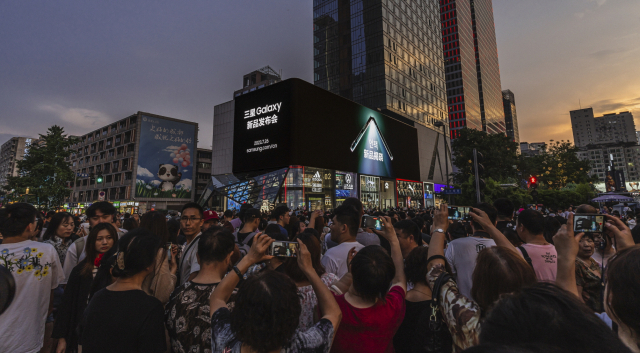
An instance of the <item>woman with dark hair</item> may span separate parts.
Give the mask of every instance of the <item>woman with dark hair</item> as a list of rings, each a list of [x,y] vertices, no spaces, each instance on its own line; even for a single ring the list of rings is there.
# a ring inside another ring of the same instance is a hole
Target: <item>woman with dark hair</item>
[[[538,343],[545,344],[574,352],[588,353],[629,352],[628,348],[621,342],[602,320],[598,317],[576,297],[553,284],[542,282],[532,287],[526,288],[517,293],[504,295],[483,321],[480,337],[480,344],[499,344],[508,345],[530,343]]]
[[[431,342],[439,342],[436,344],[442,348],[438,352],[451,352],[452,346],[452,342],[451,335],[445,327],[437,331],[429,325],[432,324],[430,319],[431,313],[432,290],[426,280],[428,269],[428,248],[424,247],[416,247],[409,254],[405,260],[405,270],[407,281],[413,283],[414,287],[406,293],[406,313],[403,321],[395,335],[393,340],[394,348],[397,352],[434,352],[427,349],[437,348]]]
[[[134,218],[130,217],[129,218],[125,218],[123,222],[123,229],[130,231],[134,229],[139,227],[139,223]]]
[[[504,294],[518,292],[523,288],[536,284],[537,280],[534,271],[502,233],[498,230],[485,212],[477,208],[473,208],[469,214],[491,237],[497,245],[480,251],[476,260],[476,265],[472,275],[472,284],[471,295],[475,300],[468,298],[461,294],[456,283],[452,280],[445,269],[444,246],[444,233],[449,225],[447,205],[443,203],[434,215],[434,228],[428,252],[429,258],[427,280],[432,291],[438,283],[440,292],[431,294],[438,298],[444,319],[452,335],[454,351],[458,352],[478,344],[478,336],[481,319],[486,316],[500,296]]]
[[[59,339],[56,351],[58,353],[78,351],[78,340],[76,329],[81,320],[88,301],[91,285],[103,257],[118,241],[118,233],[112,225],[108,223],[100,223],[93,227],[86,239],[86,257],[72,270],[65,289],[54,326],[52,337],[55,339]]]
[[[266,271],[256,276],[249,277],[240,288],[237,294],[234,310],[230,313],[226,303],[243,274],[252,264],[272,258],[266,254],[273,240],[267,234],[257,234],[248,253],[219,284],[210,297],[212,352],[256,352],[263,353],[282,350],[288,352],[328,352],[331,345],[331,340],[340,323],[341,315],[340,310],[332,294],[319,277],[312,265],[311,255],[304,243],[299,241],[300,248],[297,259],[300,268],[307,278],[317,295],[322,317],[315,325],[305,331],[298,329],[301,308],[296,285],[288,276],[274,271]]]
[[[149,274],[142,284],[142,288],[147,294],[157,297],[164,305],[168,302],[171,294],[175,288],[177,280],[177,263],[176,258],[178,246],[171,244],[171,254],[170,259],[167,253],[167,249],[169,234],[166,217],[157,211],[152,211],[144,214],[141,218],[140,228],[147,229],[158,238],[162,245],[158,252],[153,272]],[[134,221],[133,218],[126,219]]]
[[[287,231],[289,238],[290,241],[296,238],[294,237],[299,233],[300,229],[300,222],[296,215],[292,214],[290,217],[289,223],[284,227]]]
[[[298,289],[298,293],[302,310],[300,315],[299,328],[305,330],[316,323],[318,316],[318,299],[309,281],[300,268],[296,258],[287,258],[282,265],[282,269],[295,283]],[[319,240],[311,233],[304,232],[297,235],[297,240],[301,241],[305,244],[311,255],[312,266],[317,274],[325,285],[329,288],[340,279],[334,274],[326,272],[320,261],[321,251]]]
[[[359,250],[348,265],[353,279],[351,285],[345,294],[336,296],[336,300],[343,314],[343,319],[340,329],[336,334],[332,348],[332,352],[387,352],[393,350],[393,336],[403,320],[405,311],[405,303],[406,281],[404,273],[404,263],[398,239],[390,217],[382,217],[383,230],[379,232],[389,243],[391,251],[391,257],[381,246],[373,245],[367,246]]]
[[[604,311],[602,300],[602,283],[600,266],[591,256],[594,254],[595,248],[594,238],[592,233],[587,233],[579,240],[579,250],[575,261],[576,271],[576,282],[579,296],[583,302],[595,312],[600,313]]]
[[[608,263],[605,274],[606,284],[603,301],[606,313],[599,314],[600,318],[610,326],[616,323],[618,336],[632,352],[640,352],[640,303],[638,296],[640,289],[640,245],[635,245],[630,230],[619,218],[607,215],[605,224],[606,228],[614,239],[618,252]],[[575,235],[573,229],[573,215],[570,215],[566,225],[562,227],[554,239],[558,252],[558,275],[555,283],[565,290],[579,298],[575,275],[575,265],[580,246],[580,240],[584,237],[584,233]],[[614,345],[609,352],[616,352]]]
[[[67,251],[69,247],[75,239],[73,239],[72,234],[74,230],[74,224],[73,217],[70,213],[64,212],[60,212],[53,215],[49,223],[49,227],[47,227],[43,236],[43,242],[50,244],[55,248],[58,253],[61,264],[64,263]]]
[[[153,268],[162,245],[160,239],[145,228],[139,228],[125,234],[118,242],[118,252],[115,256],[115,263],[111,271],[116,280],[110,285],[95,294],[86,308],[81,322],[79,326],[79,342],[84,353],[103,352],[164,352],[166,348],[163,305],[157,298],[147,295],[142,289],[142,283],[149,274],[153,272]]]

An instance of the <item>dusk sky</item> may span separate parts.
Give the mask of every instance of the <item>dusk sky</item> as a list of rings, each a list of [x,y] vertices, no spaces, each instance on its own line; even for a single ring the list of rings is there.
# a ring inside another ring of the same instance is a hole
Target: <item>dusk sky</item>
[[[0,1],[0,144],[13,136],[36,136],[54,124],[62,125],[69,134],[83,134],[139,111],[199,122],[199,147],[211,148],[213,106],[231,100],[233,90],[241,88],[242,75],[266,65],[282,71],[284,78],[298,77],[311,82],[313,74],[312,0],[155,1],[151,2],[113,0],[108,2],[52,2]],[[592,106],[596,115],[631,110],[640,123],[640,0],[493,0],[502,87],[515,93],[521,141],[534,142],[572,139],[569,110]]]

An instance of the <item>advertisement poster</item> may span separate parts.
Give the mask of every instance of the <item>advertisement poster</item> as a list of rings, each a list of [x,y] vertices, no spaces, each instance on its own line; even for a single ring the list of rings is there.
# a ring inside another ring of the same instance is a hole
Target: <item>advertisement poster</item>
[[[161,198],[192,199],[192,186],[194,175],[194,166],[196,155],[196,125],[184,123],[157,117],[141,116],[140,146],[136,185],[136,198]]]
[[[299,79],[289,79],[236,98],[235,103],[233,152],[233,173],[239,173],[260,170],[271,170],[294,165],[346,171],[389,178],[420,179],[417,130],[410,121],[403,122],[339,96]]]

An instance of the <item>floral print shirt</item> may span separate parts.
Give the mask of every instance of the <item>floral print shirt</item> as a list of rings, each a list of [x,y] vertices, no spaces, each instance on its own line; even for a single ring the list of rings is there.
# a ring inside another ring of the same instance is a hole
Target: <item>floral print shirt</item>
[[[210,310],[209,299],[211,294],[218,284],[200,284],[188,281],[173,292],[165,309],[165,323],[171,342],[172,352],[179,353],[185,352],[194,353],[207,353],[211,352],[211,339]]]
[[[314,314],[318,313],[318,299],[311,285],[300,287],[299,286],[298,291],[300,298],[300,302],[302,309],[299,320],[299,327],[301,330],[305,330],[310,327],[315,323]],[[340,279],[333,273],[326,273],[321,276],[321,279],[326,286],[329,287]],[[319,315],[315,316],[319,318]]]
[[[69,238],[64,239],[59,237],[55,237],[55,240],[47,240],[43,242],[52,245],[56,250],[57,251],[60,262],[60,263],[64,264],[68,248],[73,244],[73,241]]]
[[[281,352],[286,353],[328,353],[331,347],[334,333],[334,328],[330,320],[326,319],[321,319],[317,324],[306,330],[297,329],[290,341],[286,346],[282,348]],[[242,344],[235,336],[230,327],[230,318],[231,312],[226,308],[219,308],[213,315],[211,319],[212,352],[217,353],[240,353]]]
[[[597,313],[603,312],[604,310],[602,299],[602,292],[601,269],[600,265],[592,258],[590,258],[586,262],[580,259],[576,259],[575,264],[575,268],[576,282],[577,286],[582,287],[582,298],[585,304]]]
[[[456,284],[452,279],[442,285],[439,297],[442,313],[453,339],[453,352],[460,352],[479,343],[478,339],[480,327],[480,320],[481,314],[480,307],[473,301],[460,293]],[[437,264],[427,273],[427,280],[431,288],[433,289],[435,282],[441,274],[445,272],[444,264]]]

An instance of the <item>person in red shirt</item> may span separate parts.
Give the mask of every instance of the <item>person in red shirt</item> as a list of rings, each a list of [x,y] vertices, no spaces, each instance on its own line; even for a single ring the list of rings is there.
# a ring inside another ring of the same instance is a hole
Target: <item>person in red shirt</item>
[[[357,253],[349,265],[350,273],[353,279],[348,291],[343,295],[336,295],[336,300],[342,312],[342,321],[335,336],[331,352],[360,352],[373,353],[394,352],[392,340],[404,317],[405,311],[406,277],[405,279],[403,259],[398,240],[390,218],[383,217],[383,222],[384,227],[381,235],[390,242],[391,250],[391,256],[381,247],[376,245],[366,246]],[[337,214],[339,221],[343,224],[348,224],[349,228],[358,227],[359,217],[356,211]]]

